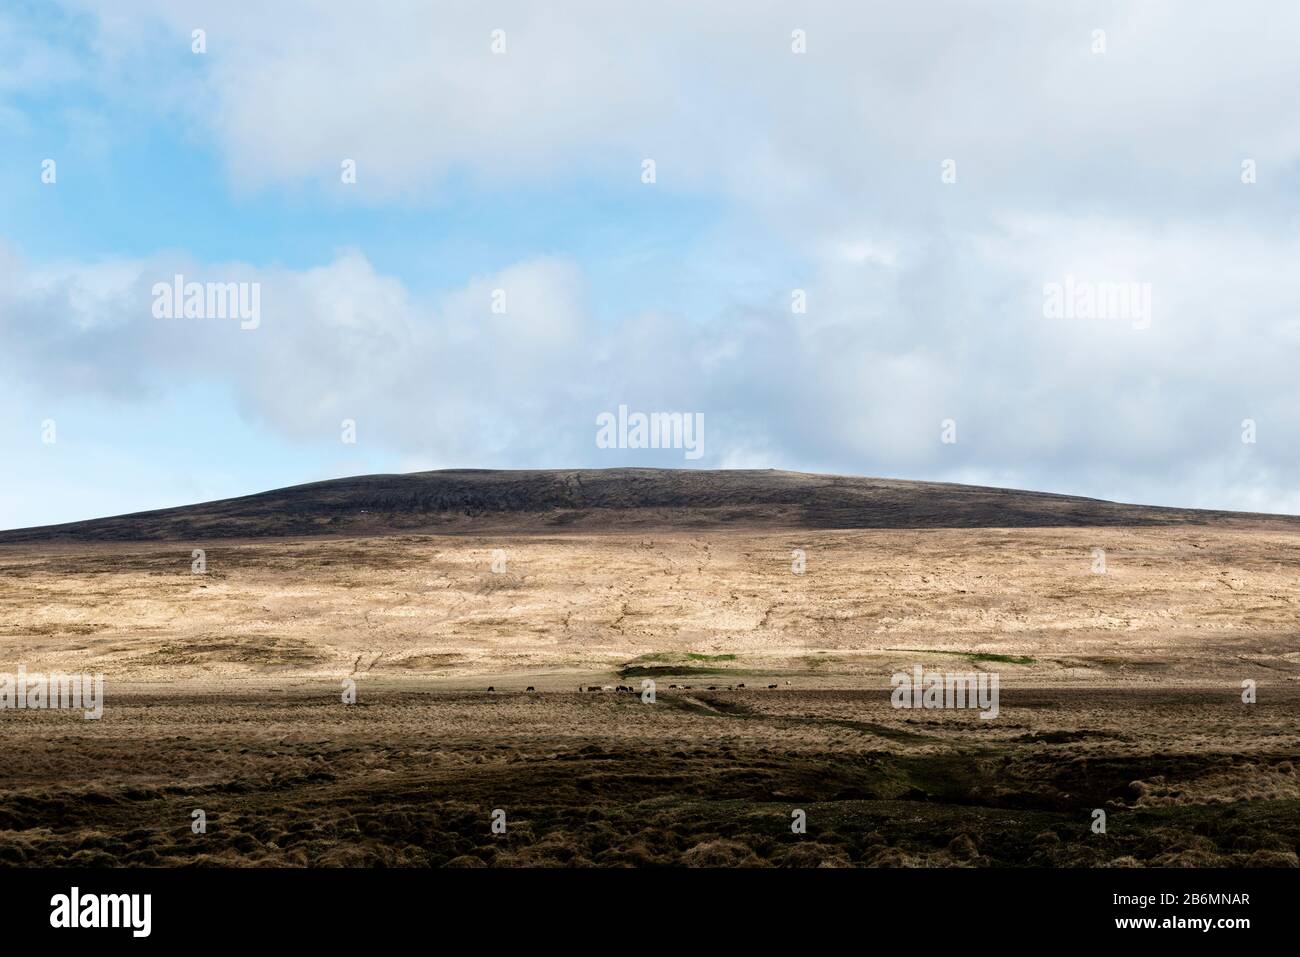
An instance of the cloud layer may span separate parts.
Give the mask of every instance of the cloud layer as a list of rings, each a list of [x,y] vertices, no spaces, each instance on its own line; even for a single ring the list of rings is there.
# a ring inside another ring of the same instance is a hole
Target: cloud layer
[[[530,3],[208,4],[126,0],[110,5],[73,4],[90,23],[85,70],[110,99],[178,120],[223,161],[233,194],[254,197],[299,189],[323,204],[437,209],[455,190],[547,190],[560,183],[589,183],[722,203],[714,248],[738,260],[788,263],[781,273],[733,284],[719,268],[707,313],[689,314],[646,300],[593,307],[594,264],[544,251],[432,295],[378,268],[361,247],[307,269],[196,261],[180,253],[56,265],[24,262],[18,236],[0,254],[0,369],[26,390],[160,403],[194,381],[225,388],[243,417],[290,443],[331,441],[343,419],[357,420],[360,439],[407,461],[484,467],[630,464],[781,467],[976,481],[1161,503],[1300,511],[1296,362],[1300,349],[1297,209],[1300,139],[1289,97],[1300,81],[1292,43],[1300,12],[1274,6],[1153,3],[1059,7],[1019,4],[566,4],[563,18]],[[616,453],[595,448],[595,416],[618,407],[705,413],[707,456],[695,464],[674,453]],[[179,272],[198,280],[261,283],[263,323],[251,333],[217,320],[153,320],[149,288]],[[1114,319],[1046,319],[1043,286],[1070,276],[1085,282],[1138,282],[1152,290],[1150,328]],[[42,48],[41,70],[74,73],[63,54]],[[341,160],[357,161],[357,189],[339,187]],[[204,28],[209,52],[197,60],[189,51],[191,29]],[[639,182],[643,158],[657,162],[656,185]],[[939,441],[943,420],[956,421],[957,443]],[[794,29],[806,31],[807,54],[791,53]],[[1257,442],[1241,442],[1243,419],[1256,421]],[[1256,163],[1258,182],[1240,181],[1245,159]],[[791,311],[794,289],[805,291],[807,312]],[[0,107],[17,83],[0,74]],[[491,52],[495,29],[504,30],[506,53]],[[505,292],[506,313],[492,312],[494,290]]]
[[[1001,242],[954,245],[890,263],[825,262],[807,289],[808,312],[793,314],[786,291],[705,322],[648,311],[600,321],[588,309],[583,271],[571,261],[544,257],[525,261],[424,302],[353,250],[318,268],[299,272],[163,260],[36,276],[11,254],[1,261],[8,366],[33,390],[79,391],[155,403],[196,380],[229,386],[246,416],[292,441],[325,441],[337,435],[342,419],[356,420],[362,442],[440,463],[489,466],[608,465],[629,461],[678,466],[682,453],[618,453],[595,448],[595,416],[623,404],[644,410],[704,412],[709,466],[769,466],[947,477],[1246,507],[1288,507],[1300,440],[1292,403],[1300,325],[1281,304],[1297,299],[1300,283],[1286,267],[1300,245],[1247,244],[1227,263],[1212,236],[1187,235],[1176,242],[1110,223],[1068,233],[1056,222],[1006,225]],[[1041,283],[1069,272],[1142,277],[1154,288],[1150,328],[1121,319],[1044,319]],[[260,283],[262,324],[249,332],[227,319],[154,319],[150,288],[178,273],[189,279]],[[1241,443],[1241,422],[1257,422],[1257,443]],[[935,273],[964,275],[963,283],[934,288]],[[957,443],[940,442],[944,419],[956,421]]]

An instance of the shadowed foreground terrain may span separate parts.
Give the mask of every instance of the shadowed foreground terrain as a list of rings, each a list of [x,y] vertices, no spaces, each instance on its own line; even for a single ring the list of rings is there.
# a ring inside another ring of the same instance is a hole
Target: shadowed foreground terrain
[[[661,694],[652,706],[629,694],[436,692],[373,688],[347,707],[327,687],[243,692],[122,695],[96,724],[65,713],[25,714],[5,731],[8,768],[0,803],[0,860],[7,864],[538,865],[1190,865],[1295,866],[1300,833],[1300,776],[1296,771],[1298,690],[1286,687],[1249,711],[1228,689],[1024,689],[1003,694],[1002,715],[987,727],[972,713],[897,711],[884,692],[755,690]],[[1108,812],[1107,834],[1090,832],[1094,807]],[[191,813],[199,807],[207,814],[207,834],[191,833]],[[793,809],[807,812],[807,835],[790,833]],[[506,811],[506,834],[490,833],[492,810]]]
[[[350,499],[348,489],[390,487],[398,477],[350,480],[168,512],[0,536],[0,671],[103,672],[107,697],[98,722],[71,711],[0,710],[6,773],[0,780],[0,864],[526,865],[1085,865],[1296,866],[1300,834],[1300,586],[1296,519],[1151,509],[1005,491],[772,473],[618,473],[428,473],[470,496],[438,513],[426,498]],[[916,667],[999,676],[999,716],[983,721],[974,710],[907,710],[890,707],[889,675]],[[536,492],[582,479],[581,508],[553,509]],[[578,688],[634,686],[656,681],[656,698]],[[624,486],[641,474],[652,477],[643,501]],[[807,834],[791,833],[792,811],[807,812]],[[1258,703],[1241,702],[1244,680],[1257,683]],[[1107,811],[1106,834],[1092,832],[1094,810]],[[491,832],[493,810],[505,811],[506,833]],[[195,809],[206,813],[207,833],[190,830]],[[356,682],[356,704],[342,703],[344,681]],[[207,570],[195,575],[192,550],[204,549]],[[809,499],[772,504],[802,485]]]

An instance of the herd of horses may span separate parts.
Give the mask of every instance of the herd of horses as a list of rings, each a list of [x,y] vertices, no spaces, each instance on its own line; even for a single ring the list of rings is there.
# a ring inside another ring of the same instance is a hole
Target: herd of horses
[[[636,694],[640,691],[633,686],[623,685],[589,685],[585,686],[580,684],[577,689],[581,693],[602,693],[607,692]],[[710,685],[705,690],[714,691],[725,690],[730,691],[747,690],[744,683],[724,686]],[[694,690],[694,686],[670,684],[669,690]],[[767,684],[767,690],[777,690],[778,684]],[[536,692],[536,687],[527,685],[525,692]],[[488,686],[487,692],[496,693],[496,686]]]

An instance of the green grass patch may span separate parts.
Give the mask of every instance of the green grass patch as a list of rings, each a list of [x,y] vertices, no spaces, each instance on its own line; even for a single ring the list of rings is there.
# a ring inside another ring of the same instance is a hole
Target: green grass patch
[[[928,649],[894,648],[887,651],[944,655],[955,657],[962,657],[972,661],[1005,663],[1025,665],[1035,663],[1036,659],[1029,656],[1021,656],[990,653],[962,652]]]
[[[738,658],[735,654],[720,654],[714,655],[691,652],[670,652],[666,651],[643,654],[626,663],[626,666],[649,664],[685,664],[689,662],[711,662],[734,661]]]
[[[711,676],[718,676],[728,673],[721,669],[683,665],[636,665],[628,664],[618,670],[618,675],[623,678],[636,677],[656,677],[686,675]]]

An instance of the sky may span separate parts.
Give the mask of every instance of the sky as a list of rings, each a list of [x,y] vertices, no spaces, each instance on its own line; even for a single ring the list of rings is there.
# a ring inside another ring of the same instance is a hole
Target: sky
[[[4,0],[0,19],[0,527],[23,527],[191,503],[346,475],[444,468],[774,468],[1029,488],[1139,503],[1300,513],[1300,60],[1294,53],[1300,6],[1258,2],[727,2],[324,2]],[[600,446],[597,418],[618,409],[703,416],[703,450]],[[258,293],[255,324],[203,306],[194,316],[158,314],[176,277]]]

